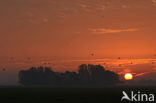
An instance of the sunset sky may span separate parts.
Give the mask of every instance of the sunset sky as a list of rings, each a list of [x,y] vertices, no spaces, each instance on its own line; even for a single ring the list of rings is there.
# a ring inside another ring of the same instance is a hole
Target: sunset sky
[[[154,57],[156,53],[156,0],[1,0],[0,3],[0,56],[2,61],[0,66],[3,67],[15,65],[15,61],[10,64],[9,58],[15,59],[36,58],[51,58],[56,62],[55,60],[62,60],[66,61],[71,60],[74,66],[73,61],[81,61],[91,59],[97,61],[97,59],[105,59],[112,58],[114,59],[119,57],[123,58],[123,57],[136,59],[137,58],[142,58],[141,63],[139,63],[139,59],[134,67],[134,64],[132,68],[139,68],[139,72],[137,71],[138,74],[143,73],[149,73],[148,69],[141,69],[140,67],[152,68],[151,73],[156,66],[152,66],[148,64],[155,60],[156,56]],[[121,71],[114,69],[115,71],[122,72],[128,69],[124,67]],[[143,58],[148,58],[148,60],[144,60]],[[92,52],[95,56],[91,56]],[[132,61],[129,59],[128,63]],[[113,62],[119,64],[119,62]],[[3,62],[6,62],[5,66]]]
[[[117,56],[121,55],[128,56],[135,55],[133,56],[142,55],[142,56],[149,55],[154,55],[156,52],[155,31],[156,31],[155,27],[156,21],[155,22],[156,14],[156,0],[146,0],[1,0],[0,7],[1,16],[0,17],[0,36],[1,34],[0,41],[0,56],[5,57],[23,57],[28,56],[41,57],[58,56],[63,58],[66,57],[82,57],[86,56],[90,52],[95,52],[97,56]]]

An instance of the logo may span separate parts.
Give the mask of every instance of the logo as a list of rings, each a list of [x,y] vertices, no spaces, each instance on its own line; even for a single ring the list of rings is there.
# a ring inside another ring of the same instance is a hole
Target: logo
[[[121,99],[121,101],[126,100],[130,101],[134,102],[132,101],[138,102],[136,101],[141,102],[146,101],[147,103],[147,101],[151,102],[155,101],[155,99],[154,94],[143,94],[139,91],[135,93],[134,91],[131,91],[131,93],[129,96],[124,90],[122,93],[123,95]]]

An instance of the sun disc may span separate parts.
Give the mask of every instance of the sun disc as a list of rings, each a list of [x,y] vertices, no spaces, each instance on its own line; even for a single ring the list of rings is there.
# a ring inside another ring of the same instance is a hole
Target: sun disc
[[[127,80],[132,80],[133,79],[133,75],[130,73],[126,73],[124,77],[126,81]]]

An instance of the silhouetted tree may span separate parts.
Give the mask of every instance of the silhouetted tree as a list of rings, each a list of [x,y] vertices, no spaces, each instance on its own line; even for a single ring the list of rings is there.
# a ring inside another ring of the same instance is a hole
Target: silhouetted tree
[[[54,83],[52,84],[56,84],[58,82],[59,78],[57,74],[50,69],[52,68],[45,67],[41,67],[35,68],[37,67],[33,67],[27,70],[23,70],[19,72],[19,81],[21,84],[28,85],[48,85]]]
[[[79,68],[78,72],[80,77],[79,76],[80,80],[80,83],[84,84],[88,84],[89,82],[89,75],[88,66],[85,64],[83,64],[79,66]]]
[[[79,76],[76,72],[72,72],[66,71],[64,74],[63,72],[61,76],[62,80],[63,85],[64,84],[69,84],[67,85],[71,84],[69,85],[74,84],[78,84],[79,80]]]
[[[115,84],[120,82],[119,77],[117,74],[111,71],[105,70],[103,66],[99,65],[94,65],[90,64],[86,65],[87,64],[83,64],[79,66],[78,73],[74,72],[66,71],[64,73],[60,73],[54,72],[51,68],[47,67],[31,67],[30,69],[26,70],[21,70],[19,73],[19,83],[23,84],[24,85],[61,85],[59,84],[68,85],[74,85],[78,84],[91,85],[110,85]]]
[[[84,82],[82,83],[97,84],[101,84],[106,85],[115,84],[120,82],[119,77],[117,74],[111,71],[106,70],[108,71],[106,71],[103,66],[99,65],[95,65],[90,64],[86,65],[81,65],[79,68],[80,79],[81,77],[82,79],[83,80],[84,80],[84,77],[87,78],[85,82],[83,81]]]

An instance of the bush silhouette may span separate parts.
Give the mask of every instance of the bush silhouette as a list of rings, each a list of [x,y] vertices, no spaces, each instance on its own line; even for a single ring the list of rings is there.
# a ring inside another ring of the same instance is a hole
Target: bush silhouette
[[[105,70],[103,66],[99,65],[94,65],[90,64],[86,65],[87,64],[83,64],[79,66],[79,69],[80,79],[82,83],[97,84],[102,84],[106,85],[119,83],[120,82],[119,77],[117,74],[111,71]]]
[[[119,83],[120,83],[119,76],[115,73],[111,71],[105,70],[103,66],[99,65],[85,64],[83,64],[78,67],[78,72],[74,72],[66,71],[64,73],[54,72],[51,68],[47,67],[31,67],[31,68],[27,70],[23,70],[19,71],[19,83],[21,83],[23,85],[113,85]]]

